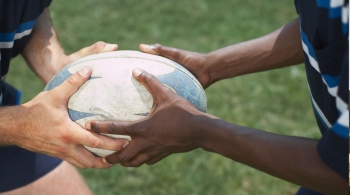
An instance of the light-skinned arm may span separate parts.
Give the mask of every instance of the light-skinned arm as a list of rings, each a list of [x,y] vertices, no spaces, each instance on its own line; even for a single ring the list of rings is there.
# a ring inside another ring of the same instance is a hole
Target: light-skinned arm
[[[46,8],[41,15],[37,20],[34,26],[28,43],[24,49],[22,54],[24,58],[28,64],[44,83],[47,83],[58,71],[71,62],[83,57],[90,55],[99,53],[106,52],[114,51],[118,49],[118,45],[114,44],[111,44],[100,41],[88,47],[86,47],[70,55],[66,55],[64,51],[59,42],[58,37],[52,24],[48,8]]]
[[[113,139],[93,133],[87,131],[72,121],[68,116],[67,105],[68,100],[91,75],[91,68],[86,67],[69,78],[61,85],[50,91],[42,92],[35,97],[31,101],[19,106],[0,107],[0,146],[8,146],[15,145],[31,151],[41,153],[60,158],[79,168],[107,168],[111,166],[103,163],[100,157],[96,157],[85,149],[82,145],[97,147],[114,150],[120,150],[126,141]],[[77,52],[67,56],[60,45],[57,36],[51,23],[48,9],[46,9],[37,20],[33,28],[30,39],[22,53],[28,64],[41,79],[46,84],[54,74],[66,65],[71,62],[82,57],[96,53],[112,51],[116,50],[118,46],[114,44],[107,44],[103,42],[98,42],[89,47],[84,48]]]

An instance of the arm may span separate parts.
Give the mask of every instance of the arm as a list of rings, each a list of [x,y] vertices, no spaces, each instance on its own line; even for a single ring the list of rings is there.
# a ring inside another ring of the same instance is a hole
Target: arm
[[[327,166],[319,157],[316,148],[318,140],[273,134],[263,131],[231,124],[209,114],[200,112],[186,100],[178,96],[167,87],[164,86],[153,76],[136,68],[133,73],[136,80],[143,84],[152,95],[154,102],[152,109],[147,118],[134,122],[104,122],[92,121],[87,123],[86,128],[98,133],[106,133],[128,135],[132,136],[132,141],[122,150],[105,158],[104,162],[119,163],[124,166],[136,167],[145,163],[151,165],[171,154],[190,151],[197,148],[203,148],[204,150],[217,153],[285,180],[327,194],[343,194],[348,191],[347,182]]]
[[[31,151],[41,153],[60,158],[80,168],[106,168],[110,167],[102,163],[101,158],[96,157],[85,149],[82,145],[94,147],[98,146],[106,149],[119,150],[125,142],[124,140],[116,140],[88,132],[75,123],[69,118],[67,108],[67,103],[70,97],[91,75],[91,69],[87,68],[75,74],[58,87],[50,91],[46,91],[39,94],[30,101],[20,106],[0,107],[0,146],[15,145]],[[56,72],[69,63],[79,58],[96,53],[112,51],[117,50],[117,45],[98,42],[91,46],[84,48],[79,51],[68,56],[65,54],[58,41],[57,36],[53,28],[51,23],[48,9],[46,8],[36,22],[31,33],[29,41],[23,51],[22,54],[29,65],[46,84]]]
[[[303,62],[303,52],[301,44],[299,19],[296,19],[279,29],[267,35],[256,39],[233,45],[204,54],[166,47],[158,44],[149,46],[141,44],[140,47],[141,51],[152,54],[164,56],[177,62],[185,67],[195,75],[205,89],[206,88],[217,81],[228,78],[241,75],[283,67],[296,64]]]
[[[52,25],[50,17],[48,8],[46,8],[41,15],[37,20],[34,26],[28,43],[24,49],[22,53],[24,58],[28,64],[32,69],[41,79],[45,84],[62,68],[68,64],[82,57],[98,53],[105,52],[114,51],[119,47],[115,44],[108,44],[100,41],[96,43],[91,46],[84,48],[68,56],[65,53],[59,42],[58,37]]]
[[[60,158],[80,168],[106,168],[111,167],[105,165],[99,157],[95,157],[92,153],[88,152],[82,145],[93,147],[100,147],[113,150],[120,150],[125,141],[121,140],[119,141],[87,131],[69,119],[67,108],[67,102],[71,95],[76,92],[79,88],[91,75],[91,68],[85,68],[73,75],[53,90],[43,92],[38,95],[32,100],[20,106],[0,107],[0,146],[4,146],[15,145],[31,151],[41,153]]]

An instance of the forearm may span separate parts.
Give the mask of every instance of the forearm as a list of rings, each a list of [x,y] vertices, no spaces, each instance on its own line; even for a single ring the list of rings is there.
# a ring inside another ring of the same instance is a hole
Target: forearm
[[[28,43],[22,53],[24,58],[28,64],[39,77],[46,83],[62,68],[60,63],[60,59],[66,57],[64,51],[60,45],[57,35],[52,25],[48,9],[46,8],[41,15],[37,20],[34,26]]]
[[[228,123],[219,119],[210,119],[206,118],[202,123],[202,135],[205,135],[199,144],[202,149],[223,155],[231,159],[250,166],[274,176],[307,188],[322,192],[326,194],[334,194],[347,192],[347,182],[322,162],[318,155],[316,147],[318,141],[316,140],[298,137],[286,136],[274,134],[267,132],[239,126]]]
[[[26,113],[26,109],[22,106],[11,106],[7,107],[1,107],[0,110],[0,147],[5,146],[12,145],[16,145],[16,137],[18,137],[18,131],[23,131],[25,126],[23,120],[26,116],[25,111]]]
[[[208,70],[213,82],[224,79],[246,74],[283,67],[300,63],[303,61],[303,54],[300,36],[300,30],[299,19],[295,19],[283,27],[269,34],[259,38],[230,46],[208,53],[207,56],[210,66]]]

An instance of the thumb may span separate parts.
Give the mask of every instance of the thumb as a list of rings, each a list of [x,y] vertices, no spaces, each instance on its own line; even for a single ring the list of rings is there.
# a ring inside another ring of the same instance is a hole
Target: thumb
[[[75,73],[71,76],[67,78],[64,82],[49,92],[52,93],[53,93],[53,97],[55,97],[59,99],[59,100],[63,100],[68,101],[68,100],[88,79],[91,76],[92,70],[90,67],[85,67]]]
[[[166,87],[153,75],[142,70],[138,68],[134,68],[136,69],[133,69],[132,73],[135,79],[141,84],[149,91],[152,96],[155,101],[159,95],[164,92],[164,89],[168,87]]]

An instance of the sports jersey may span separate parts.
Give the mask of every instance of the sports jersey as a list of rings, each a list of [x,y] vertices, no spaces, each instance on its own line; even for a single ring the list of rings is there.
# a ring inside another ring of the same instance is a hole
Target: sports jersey
[[[24,0],[14,0],[16,1],[8,0],[0,0],[0,74],[1,78],[0,87],[0,105],[2,105],[4,101],[9,101],[10,95],[5,96],[3,93],[3,82],[5,79],[8,71],[11,58],[16,56],[21,53],[29,39],[29,36],[35,23],[35,22],[45,8],[50,4],[51,0],[34,0],[30,1]]]
[[[348,110],[349,96],[348,92],[349,86],[349,46],[348,33],[349,29],[348,22],[349,18],[348,11],[348,1],[340,0],[295,0],[295,4],[300,20],[300,30],[302,45],[304,52],[305,66],[311,101],[317,122],[322,135],[317,147],[318,153],[321,159],[332,169],[345,179],[348,180],[349,116],[349,108]],[[299,194],[307,194],[305,189],[301,189]]]
[[[19,92],[9,85],[4,82],[6,75],[8,71],[11,58],[16,56],[21,53],[28,41],[31,32],[36,20],[47,6],[49,6],[51,0],[0,0],[0,73],[1,77],[0,88],[0,105],[15,105],[19,104]],[[40,178],[58,166],[62,161],[59,159],[36,153],[31,152],[15,146],[9,147],[0,147],[0,193],[3,192],[12,190],[26,185]]]

